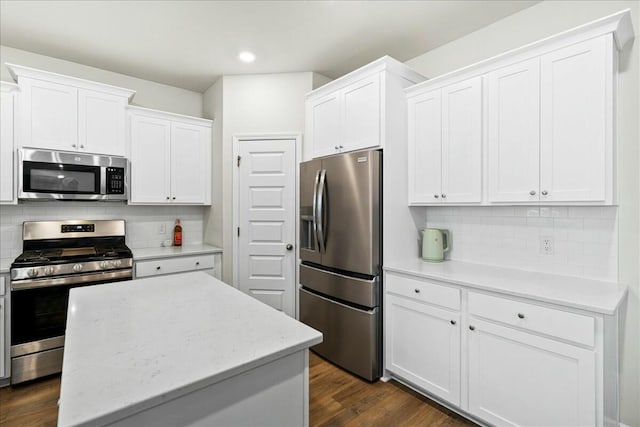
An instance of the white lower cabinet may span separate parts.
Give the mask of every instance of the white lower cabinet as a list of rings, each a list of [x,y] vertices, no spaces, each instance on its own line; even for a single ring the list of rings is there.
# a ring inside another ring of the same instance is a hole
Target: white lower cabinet
[[[532,299],[523,300],[489,292],[477,292],[464,286],[393,273],[385,272],[384,340],[385,344],[385,375],[407,383],[466,415],[496,426],[594,426],[617,425],[617,391],[611,384],[617,384],[617,352],[616,348],[617,317],[567,309]]]
[[[458,313],[431,306],[405,298],[389,295],[386,300],[387,319],[386,362],[388,369],[425,390],[456,405],[460,404],[460,317]]]
[[[140,261],[136,261],[135,266],[135,274],[136,278],[141,278],[162,275],[195,271],[202,271],[206,272],[212,276],[220,279],[221,254],[208,254],[188,256],[182,256]]]
[[[596,426],[596,355],[594,351],[477,319],[470,317],[468,339],[468,412],[497,426]]]

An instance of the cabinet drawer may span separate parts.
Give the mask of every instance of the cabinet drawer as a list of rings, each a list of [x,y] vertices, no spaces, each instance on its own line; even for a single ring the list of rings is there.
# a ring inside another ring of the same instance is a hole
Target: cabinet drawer
[[[468,309],[470,314],[492,320],[508,324],[570,341],[593,346],[595,338],[595,319],[591,317],[513,300],[476,293],[468,292]]]
[[[139,278],[151,276],[199,270],[214,269],[214,255],[204,255],[202,256],[190,256],[156,260],[136,262],[136,277]]]
[[[456,310],[460,310],[460,290],[451,287],[440,285],[425,279],[419,280],[387,273],[385,287],[387,292],[415,299],[424,302]]]

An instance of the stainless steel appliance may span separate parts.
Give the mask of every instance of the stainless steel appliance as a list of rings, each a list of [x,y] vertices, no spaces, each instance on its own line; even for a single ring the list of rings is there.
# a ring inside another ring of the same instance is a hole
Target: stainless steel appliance
[[[82,153],[27,149],[21,149],[19,153],[19,186],[18,199],[93,200],[111,201],[128,200],[128,176],[127,159],[123,157],[106,156]]]
[[[74,287],[91,285],[132,279],[132,253],[125,243],[125,220],[98,220],[92,221],[78,220],[74,221],[58,221],[24,222],[23,227],[23,253],[15,259],[11,266],[11,383],[15,384],[61,371],[69,290]]]
[[[382,152],[373,150],[343,154],[300,163],[300,217],[301,239],[299,247],[301,261],[299,303],[300,320],[323,333],[323,342],[311,349],[315,352],[351,372],[371,381],[380,377],[382,357],[381,319],[381,178]]]

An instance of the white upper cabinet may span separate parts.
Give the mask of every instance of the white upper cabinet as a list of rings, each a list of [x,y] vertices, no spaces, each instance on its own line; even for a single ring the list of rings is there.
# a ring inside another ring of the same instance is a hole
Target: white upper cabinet
[[[402,94],[402,89],[418,82],[424,81],[423,77],[401,63],[389,57],[383,57],[357,70],[327,84],[307,95],[305,106],[305,143],[310,145],[313,158],[344,152],[370,148],[384,148],[386,138],[385,123],[404,113],[389,106],[396,94]]]
[[[409,205],[479,202],[485,204],[558,204],[609,205],[616,204],[616,100],[618,53],[633,36],[630,13],[625,11],[452,72],[406,89],[409,112],[408,126],[409,168]],[[434,161],[426,158],[437,150],[433,134],[437,132],[441,126],[442,173],[441,184],[433,177],[434,173],[422,170],[423,165],[433,166]],[[439,90],[441,100],[441,125],[433,124],[437,117],[433,111],[426,112],[424,102],[431,97],[432,107]],[[436,193],[439,184],[442,193]],[[422,144],[435,144],[427,148]]]
[[[15,187],[15,152],[14,148],[15,134],[15,119],[17,86],[10,83],[2,82],[0,94],[0,203],[5,204],[17,203]]]
[[[16,146],[25,147],[124,156],[126,152],[126,105],[135,92],[130,90],[76,78],[15,65],[7,64],[12,76],[20,85],[19,136]]]
[[[501,68],[488,74],[487,83],[488,111],[488,162],[487,166],[488,178],[488,198],[490,202],[534,202],[539,200],[539,86],[539,58],[534,59]]]
[[[130,204],[191,204],[195,205],[210,204],[211,174],[211,121],[203,119],[162,112],[138,107],[129,107],[130,125],[131,191]]]
[[[612,185],[612,177],[607,172],[607,165],[612,165],[613,125],[613,87],[612,64],[613,42],[610,34],[554,51],[541,57],[541,106],[540,173],[541,200],[554,201],[605,201],[606,189]]]
[[[482,193],[481,167],[482,161],[482,82],[480,76],[409,98],[408,103],[409,203],[418,205],[425,204],[460,203],[480,203]]]

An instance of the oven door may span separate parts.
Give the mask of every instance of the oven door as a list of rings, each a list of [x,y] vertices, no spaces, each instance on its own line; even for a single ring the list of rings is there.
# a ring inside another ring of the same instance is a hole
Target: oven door
[[[46,150],[23,149],[19,151],[19,184],[18,199],[97,200],[127,200],[126,176],[127,159],[121,158],[95,155],[82,153],[62,152]]]
[[[107,280],[100,280],[80,283],[21,288],[19,283],[12,282],[11,299],[11,383],[14,384],[60,372],[62,365],[62,359],[69,293],[71,288],[125,280],[131,280],[131,269],[128,274],[122,274],[122,278],[116,276]]]

